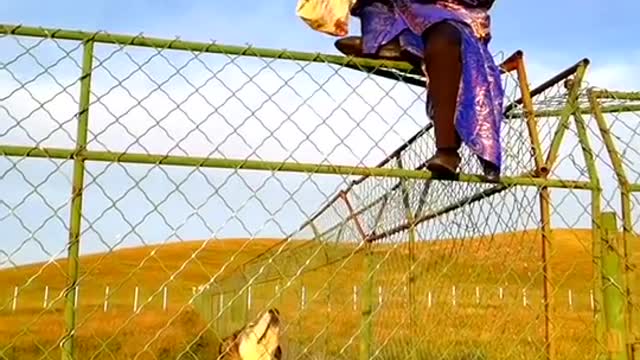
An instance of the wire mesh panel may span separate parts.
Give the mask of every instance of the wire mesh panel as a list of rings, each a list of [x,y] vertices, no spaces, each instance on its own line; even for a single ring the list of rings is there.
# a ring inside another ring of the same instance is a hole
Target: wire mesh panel
[[[602,122],[603,114],[633,113],[632,108],[614,110],[582,86],[586,59],[531,90],[520,51],[502,62],[506,109],[502,130],[504,169],[498,183],[477,175],[481,168],[465,147],[461,174],[454,180],[434,179],[424,165],[435,149],[432,127],[425,113],[423,75],[407,64],[212,44],[2,25],[0,34],[0,188],[0,226],[4,233],[0,257],[0,359],[216,359],[222,339],[254,326],[268,309],[278,309],[282,357],[288,359],[512,359],[588,359],[606,351],[602,305],[610,300],[602,294],[600,224],[603,208],[620,205],[624,227],[627,283],[637,283],[637,259],[638,179],[621,182],[615,156],[633,159],[637,130],[616,130],[632,135],[611,151],[606,129],[627,121]],[[629,286],[630,331],[637,323],[636,290]]]
[[[640,293],[640,279],[638,270],[639,258],[638,222],[640,218],[638,197],[640,174],[636,165],[640,159],[638,148],[638,144],[640,140],[640,123],[638,115],[640,100],[636,93],[609,91],[594,89],[588,94],[591,107],[591,115],[590,120],[593,125],[594,133],[598,134],[602,140],[600,149],[603,173],[606,182],[618,184],[616,191],[605,192],[604,197],[611,207],[620,209],[620,219],[624,248],[627,289],[627,305],[629,309],[629,316],[627,320],[631,334],[632,354],[636,359],[640,354],[638,343],[640,336],[640,302],[638,297]]]

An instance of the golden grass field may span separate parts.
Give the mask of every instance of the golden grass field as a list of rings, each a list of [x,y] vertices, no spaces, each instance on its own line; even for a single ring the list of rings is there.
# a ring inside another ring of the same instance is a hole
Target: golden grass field
[[[542,303],[542,275],[540,261],[540,234],[535,231],[524,231],[474,239],[419,243],[410,251],[407,244],[380,244],[373,248],[376,270],[374,276],[373,349],[377,359],[404,359],[413,348],[417,359],[537,359],[544,354],[544,315]],[[278,243],[279,239],[226,239],[206,242],[196,241],[127,249],[82,257],[77,334],[78,359],[215,359],[218,337],[229,331],[228,314],[211,324],[214,331],[205,331],[206,323],[190,303],[193,288],[220,274],[227,280],[222,283],[228,290],[238,266]],[[278,306],[287,325],[285,333],[285,353],[291,358],[314,358],[356,358],[360,336],[360,309],[353,310],[352,286],[361,286],[364,275],[364,255],[347,246],[291,241],[267,262],[245,267],[242,274],[250,279],[264,263],[265,273],[253,279],[262,284],[252,286],[251,317],[268,306]],[[60,359],[58,343],[64,331],[63,301],[59,299],[43,310],[43,288],[49,286],[51,300],[65,287],[67,261],[62,260],[46,264],[37,264],[0,271],[0,359]],[[588,294],[594,277],[591,256],[591,232],[587,230],[554,230],[550,265],[554,287],[553,340],[559,359],[591,359],[595,350],[592,315]],[[134,287],[139,287],[142,307],[137,314],[132,311]],[[25,285],[19,296],[16,311],[11,310],[13,288]],[[170,307],[165,313],[162,308],[162,288],[165,284],[168,289]],[[110,286],[109,310],[103,313],[104,286]],[[567,293],[570,288],[577,296],[572,310],[567,306]],[[316,267],[329,261],[329,265],[295,275],[301,267]],[[303,285],[307,301],[302,309],[300,298]],[[378,304],[378,286],[384,289],[382,304]],[[475,296],[476,287],[482,291],[479,305]],[[226,302],[232,295],[245,296],[231,291],[224,295]],[[452,303],[452,286],[456,288],[456,305]],[[504,299],[499,298],[497,288],[504,287]],[[526,289],[527,305],[523,304],[522,289]],[[413,274],[414,281],[408,286],[408,273]],[[283,291],[275,297],[275,284]],[[415,264],[410,273],[410,256]],[[218,304],[217,295],[210,302]],[[640,260],[636,250],[634,261]]]

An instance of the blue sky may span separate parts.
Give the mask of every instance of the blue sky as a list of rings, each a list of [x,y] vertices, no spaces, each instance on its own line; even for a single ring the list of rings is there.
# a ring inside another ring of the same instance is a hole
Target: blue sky
[[[246,0],[222,1],[156,1],[144,0],[130,1],[114,0],[92,1],[90,6],[78,1],[64,0],[53,2],[26,0],[22,1],[5,1],[1,6],[2,22],[95,30],[106,29],[113,32],[141,33],[165,37],[178,35],[195,40],[207,40],[212,39],[228,43],[251,43],[257,46],[300,49],[311,51],[333,51],[331,38],[311,31],[295,17],[295,0],[256,1]],[[512,1],[498,0],[493,11],[493,22],[495,37],[493,49],[509,52],[520,47],[534,57],[540,56],[563,63],[576,57],[589,56],[599,61],[613,61],[610,56],[637,53],[636,36],[640,27],[635,16],[640,10],[640,4],[630,0],[620,0],[607,2],[567,0]],[[357,23],[353,30],[357,32]]]
[[[272,73],[260,73],[260,88],[243,89],[241,94],[214,114],[210,104],[242,87],[246,75],[236,68],[225,70],[216,82],[205,84],[212,71],[197,64],[184,69],[187,78],[204,86],[210,100],[188,100],[187,113],[171,110],[173,100],[188,99],[194,88],[176,82],[163,87],[169,95],[155,91],[147,104],[130,111],[136,105],[127,90],[138,99],[153,89],[153,83],[138,72],[130,82],[111,92],[116,79],[123,79],[138,66],[120,52],[94,75],[95,92],[105,96],[91,113],[93,148],[145,152],[210,155],[212,145],[224,142],[225,136],[234,133],[227,120],[252,123],[215,155],[242,157],[251,155],[252,147],[260,146],[259,156],[277,161],[292,155],[297,161],[333,161],[350,164],[375,163],[425,123],[420,92],[379,80],[380,87],[358,87],[363,99],[354,98],[350,86],[366,79],[356,73],[337,80],[326,67],[308,67],[318,79],[329,79],[330,95],[321,91],[292,64],[274,65],[282,76],[294,78],[288,83],[293,89],[277,90],[283,79]],[[94,164],[89,167],[83,252],[105,251],[115,247],[217,236],[281,236],[292,230],[347,181],[343,178],[290,175],[276,178],[267,173],[236,174],[226,183],[224,171],[200,171]],[[179,34],[184,39],[334,53],[333,38],[314,32],[295,16],[295,1],[132,1],[54,2],[9,0],[0,5],[1,23],[150,35],[171,38]],[[586,56],[593,61],[588,80],[591,84],[619,89],[634,88],[639,83],[640,48],[635,37],[640,27],[633,16],[640,11],[640,3],[631,0],[614,2],[541,0],[532,2],[498,0],[493,13],[493,52],[509,54],[519,48],[525,52],[531,80],[535,84]],[[0,196],[0,219],[9,240],[0,245],[0,266],[6,266],[8,256],[14,264],[58,257],[66,241],[70,167],[45,160],[0,162],[0,185],[13,190]],[[67,95],[58,96],[34,116],[26,116],[39,105],[24,92],[5,98],[17,81],[6,72],[0,74],[2,96],[11,115],[0,113],[0,142],[14,144],[32,144],[34,139],[48,146],[70,146],[75,128],[71,120],[77,108],[74,97],[77,92],[77,66],[67,59],[53,70],[59,83],[70,85]],[[557,201],[564,210],[559,226],[582,226],[590,221],[581,209],[582,217],[567,213],[575,204],[586,204],[587,198]],[[40,100],[51,96],[60,86],[41,76],[34,84],[33,95]],[[22,82],[37,72],[38,66],[25,60],[11,69]],[[168,65],[155,58],[147,70],[156,80],[167,76]],[[36,50],[39,58],[52,62],[60,57],[60,50],[51,44]],[[11,39],[2,39],[4,62],[22,49]],[[252,74],[265,65],[258,60],[247,60],[243,69]],[[349,98],[353,106],[347,111],[334,102]],[[96,55],[105,60],[114,50],[101,47]],[[185,63],[189,57],[171,54],[172,62]],[[148,58],[151,52],[133,51],[131,57]],[[153,124],[165,114],[164,132]],[[359,118],[367,118],[369,135],[364,133]],[[308,132],[314,132],[315,141],[302,143]],[[195,131],[196,124],[184,125],[190,118],[206,129]],[[19,122],[33,138],[20,129],[6,130]],[[212,69],[222,66],[219,59],[208,62]],[[517,226],[530,226],[534,218],[522,220]],[[79,60],[80,51],[75,47],[70,57]],[[265,104],[267,94],[273,94],[274,101]],[[352,32],[357,33],[360,25],[354,20]],[[516,200],[511,200],[511,211],[518,207]],[[608,195],[615,202],[611,186]],[[328,136],[333,142],[318,140]],[[294,201],[284,201],[293,195]]]

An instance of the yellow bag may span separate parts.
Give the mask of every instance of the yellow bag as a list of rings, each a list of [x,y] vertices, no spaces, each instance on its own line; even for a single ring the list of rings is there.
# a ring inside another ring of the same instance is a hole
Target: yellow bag
[[[350,17],[350,11],[356,0],[298,0],[296,14],[314,30],[334,36],[344,36],[348,34]]]

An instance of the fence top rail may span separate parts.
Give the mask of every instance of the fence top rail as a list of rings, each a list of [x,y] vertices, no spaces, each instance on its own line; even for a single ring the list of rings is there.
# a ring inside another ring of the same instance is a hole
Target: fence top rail
[[[640,101],[640,91],[619,91],[606,89],[596,88],[589,88],[589,92],[596,98],[602,99],[617,100]]]
[[[59,29],[8,24],[0,24],[0,35],[6,35],[54,39],[85,42],[90,41],[97,43],[125,46],[130,46],[217,54],[265,58],[307,62],[326,63],[354,68],[355,67],[362,71],[371,72],[381,68],[391,69],[406,73],[414,69],[407,62],[349,57],[319,53],[292,51],[285,49],[274,49],[254,47],[250,45],[242,46],[220,44],[214,41],[208,42],[200,42],[180,40],[178,36],[174,39],[166,39],[154,37],[148,37],[141,34],[135,36],[101,31],[92,32],[76,30]]]

